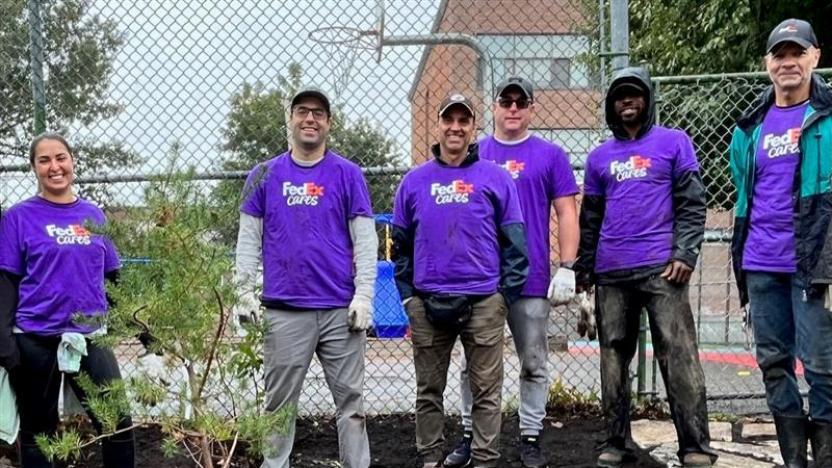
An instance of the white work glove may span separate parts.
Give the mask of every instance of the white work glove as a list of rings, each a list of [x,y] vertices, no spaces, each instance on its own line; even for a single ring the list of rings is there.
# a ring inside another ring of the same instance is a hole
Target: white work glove
[[[597,330],[594,312],[594,302],[591,295],[590,295],[585,291],[577,294],[576,299],[579,308],[580,318],[577,327],[578,334],[582,337],[586,336],[590,340],[594,340],[597,335]]]
[[[547,296],[552,306],[558,306],[568,304],[575,296],[575,290],[576,284],[574,271],[568,268],[558,268],[549,285]]]
[[[372,304],[370,300],[361,296],[354,296],[348,308],[348,319],[347,321],[350,331],[364,331],[368,329],[371,324],[373,315],[372,310]]]
[[[235,306],[234,311],[238,321],[240,324],[247,323],[259,324],[260,316],[260,301],[254,291],[240,293],[237,304]]]

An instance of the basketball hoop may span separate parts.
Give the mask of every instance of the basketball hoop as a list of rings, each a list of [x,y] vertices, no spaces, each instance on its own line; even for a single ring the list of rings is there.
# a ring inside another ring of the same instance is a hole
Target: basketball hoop
[[[336,97],[340,95],[349,83],[352,70],[359,50],[375,50],[377,63],[381,62],[385,21],[384,0],[377,0],[377,19],[375,29],[363,29],[347,26],[328,26],[315,29],[309,32],[309,38],[323,46],[329,56],[333,69],[333,86]]]

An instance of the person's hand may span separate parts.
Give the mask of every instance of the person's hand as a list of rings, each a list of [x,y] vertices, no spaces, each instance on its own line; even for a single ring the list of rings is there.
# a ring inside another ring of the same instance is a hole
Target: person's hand
[[[661,277],[666,279],[671,282],[682,284],[686,283],[689,281],[693,271],[693,268],[682,262],[677,260],[674,260],[669,263],[664,271],[661,275]]]
[[[594,304],[591,296],[585,291],[576,295],[576,301],[578,305],[580,317],[578,322],[577,329],[579,336],[586,337],[590,340],[594,340],[597,335],[597,330],[594,312]]]
[[[235,305],[234,312],[240,324],[251,323],[258,324],[260,319],[260,302],[255,292],[253,291],[240,293],[237,304]]]
[[[371,301],[364,297],[355,296],[352,300],[348,308],[348,326],[351,331],[366,331],[372,323],[372,306]]]
[[[547,296],[552,306],[564,305],[568,303],[574,298],[576,286],[575,273],[571,268],[559,267],[551,281],[548,289]]]

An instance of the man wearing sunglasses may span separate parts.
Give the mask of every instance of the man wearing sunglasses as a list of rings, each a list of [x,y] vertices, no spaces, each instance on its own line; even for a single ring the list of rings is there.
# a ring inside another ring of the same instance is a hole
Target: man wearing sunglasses
[[[706,214],[705,191],[691,139],[685,132],[655,125],[655,101],[649,76],[645,69],[633,67],[619,71],[611,83],[605,99],[606,122],[613,136],[591,152],[586,161],[580,224],[581,235],[578,259],[575,265],[578,290],[596,285],[596,313],[601,356],[602,407],[609,430],[596,466],[617,467],[630,455],[626,444],[630,434],[630,387],[629,366],[636,349],[641,311],[647,309],[654,350],[663,378],[678,439],[678,455],[684,467],[708,467],[717,459],[710,447],[704,376],[699,360],[694,324],[688,294],[688,282],[695,267],[703,239]]]
[[[240,289],[237,315],[256,316],[261,304],[266,308],[264,316],[267,327],[264,348],[266,410],[270,412],[289,411],[288,431],[272,435],[270,442],[273,450],[262,464],[262,468],[289,468],[295,430],[294,417],[304,379],[314,355],[318,356],[336,405],[340,461],[344,467],[367,468],[371,462],[363,406],[364,360],[367,327],[371,324],[378,241],[371,208],[368,186],[359,167],[327,148],[327,139],[332,122],[329,98],[320,90],[309,88],[300,91],[292,98],[290,108],[291,150],[258,165],[250,172],[243,191],[236,256],[236,281]],[[258,268],[263,263],[263,294],[259,299],[254,293]]]
[[[547,327],[551,305],[564,305],[574,296],[575,276],[571,268],[577,253],[579,234],[575,196],[579,191],[566,153],[558,146],[530,133],[529,126],[535,106],[533,84],[523,77],[509,77],[498,85],[493,106],[496,133],[481,140],[479,144],[481,158],[495,162],[510,174],[517,188],[526,230],[529,262],[529,275],[520,299],[511,305],[507,318],[520,360],[520,446],[521,460],[524,467],[546,467],[547,462],[539,443],[548,395],[549,383],[547,369],[548,354]],[[471,419],[471,394],[467,371],[463,370],[461,380],[463,438],[446,458],[443,466],[449,468],[466,466],[471,457],[472,424]],[[561,262],[550,282],[550,215],[553,204],[558,221],[558,243]]]

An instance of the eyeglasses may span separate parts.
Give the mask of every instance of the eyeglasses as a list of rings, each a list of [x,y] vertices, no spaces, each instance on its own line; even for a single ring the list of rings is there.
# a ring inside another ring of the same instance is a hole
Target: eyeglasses
[[[503,98],[501,97],[497,99],[497,101],[499,106],[506,109],[510,109],[514,103],[515,105],[516,103],[517,109],[525,109],[529,107],[532,101],[524,98],[514,99]]]
[[[310,108],[303,106],[298,106],[293,109],[293,114],[295,114],[301,118],[306,118],[309,114],[311,112],[315,120],[323,120],[328,114],[325,109],[321,108]]]

